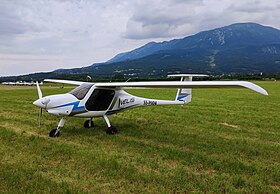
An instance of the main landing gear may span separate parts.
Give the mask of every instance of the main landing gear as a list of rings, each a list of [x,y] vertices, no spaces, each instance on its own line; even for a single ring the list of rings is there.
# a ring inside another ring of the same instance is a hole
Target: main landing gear
[[[86,128],[89,128],[94,127],[94,122],[93,124],[92,117],[90,120],[86,120],[84,124],[85,129]]]
[[[111,125],[109,120],[107,116],[108,115],[105,115],[103,116],[105,120],[108,127],[106,131],[107,134],[112,135],[116,134],[118,132],[116,127],[112,126]]]
[[[113,126],[111,126],[110,122],[107,116],[108,115],[104,115],[103,117],[105,120],[108,127],[106,131],[107,134],[112,135],[116,134],[117,132],[117,128]],[[86,120],[84,124],[84,126],[85,128],[89,128],[94,127],[94,122],[93,124],[92,117],[90,120]]]
[[[49,132],[49,136],[55,138],[55,137],[59,137],[60,135],[60,127],[61,129],[64,125],[65,121],[66,120],[62,117],[58,124],[57,128],[53,129]],[[118,132],[116,127],[112,126],[111,125],[109,120],[107,116],[108,115],[104,115],[103,117],[105,120],[108,127],[106,131],[107,134],[110,135],[114,135]],[[94,127],[94,122],[93,124],[92,117],[90,120],[86,120],[84,124],[85,129],[86,128],[89,128]]]

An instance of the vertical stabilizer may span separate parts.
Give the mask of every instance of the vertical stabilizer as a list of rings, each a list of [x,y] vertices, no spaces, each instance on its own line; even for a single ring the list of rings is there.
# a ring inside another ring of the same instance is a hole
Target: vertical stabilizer
[[[183,101],[185,104],[191,102],[192,94],[192,89],[190,88],[179,88],[176,96],[175,101]],[[188,82],[192,81],[192,77],[206,77],[209,75],[197,74],[176,74],[172,75],[168,75],[168,77],[179,77],[182,79],[180,80],[181,82],[188,81]]]

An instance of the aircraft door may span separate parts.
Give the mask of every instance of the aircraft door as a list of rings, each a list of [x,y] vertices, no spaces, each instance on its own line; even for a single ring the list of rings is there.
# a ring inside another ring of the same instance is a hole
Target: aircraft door
[[[89,111],[106,111],[109,107],[114,97],[115,93],[115,91],[114,90],[100,89],[95,89],[92,93],[91,95],[87,101],[85,105],[86,109]]]

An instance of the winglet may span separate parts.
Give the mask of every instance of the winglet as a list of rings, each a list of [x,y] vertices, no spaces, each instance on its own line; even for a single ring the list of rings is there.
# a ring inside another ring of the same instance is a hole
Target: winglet
[[[244,87],[255,91],[259,93],[264,95],[268,95],[268,92],[261,87],[253,83],[244,81],[240,81],[240,85]]]

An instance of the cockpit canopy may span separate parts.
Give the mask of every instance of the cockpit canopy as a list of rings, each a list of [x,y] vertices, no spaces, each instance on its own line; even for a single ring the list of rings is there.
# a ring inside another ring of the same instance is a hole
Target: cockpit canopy
[[[69,92],[70,94],[74,95],[77,99],[82,100],[86,95],[90,89],[94,84],[88,83],[84,83],[77,87],[73,90]]]

